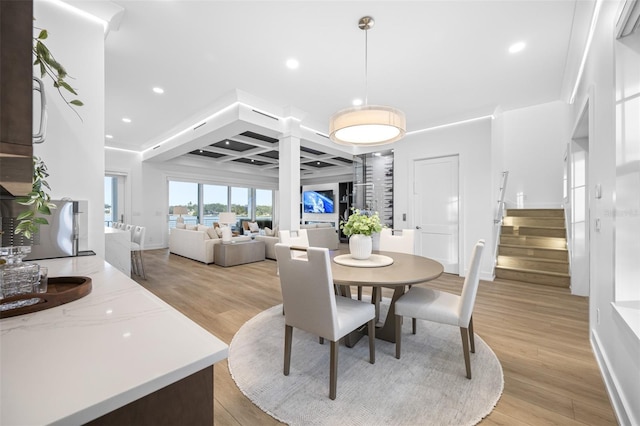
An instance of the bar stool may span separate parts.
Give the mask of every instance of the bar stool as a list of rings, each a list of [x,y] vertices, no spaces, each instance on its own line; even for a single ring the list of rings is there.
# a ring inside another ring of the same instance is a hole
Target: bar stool
[[[139,226],[135,226],[133,229],[131,244],[131,254],[132,272],[136,275],[141,276],[146,280],[146,276],[144,270],[142,255],[143,246],[145,230],[145,227]]]

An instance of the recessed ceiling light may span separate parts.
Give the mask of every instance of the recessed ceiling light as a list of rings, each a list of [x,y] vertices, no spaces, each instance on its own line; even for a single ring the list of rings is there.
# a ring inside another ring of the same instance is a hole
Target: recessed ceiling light
[[[224,142],[226,143],[224,144],[229,145],[230,142],[228,140]]]
[[[518,42],[513,44],[508,48],[509,53],[516,53],[521,51],[526,47],[526,43],[522,42]]]
[[[286,61],[286,66],[290,69],[297,69],[299,66],[299,61],[295,59],[291,58]]]
[[[251,159],[252,164],[255,160],[253,159]]]
[[[355,106],[361,106],[363,104],[363,100],[361,99],[355,99],[352,101],[352,105]]]
[[[121,119],[123,120],[122,121],[126,123],[131,123],[132,120],[129,118],[125,117]]]
[[[158,94],[162,94],[164,93],[164,89],[163,89],[159,87],[155,87],[151,90],[154,90],[152,91]]]
[[[203,150],[201,149],[200,148],[199,153],[203,153]]]
[[[106,133],[105,138],[109,139],[113,139],[113,135],[109,134],[107,134]]]

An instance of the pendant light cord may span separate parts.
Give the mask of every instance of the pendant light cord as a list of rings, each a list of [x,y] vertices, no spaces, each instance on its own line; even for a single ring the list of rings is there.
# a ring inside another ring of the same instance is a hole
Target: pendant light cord
[[[368,104],[368,28],[364,30],[365,34],[365,101],[364,103],[366,107]]]

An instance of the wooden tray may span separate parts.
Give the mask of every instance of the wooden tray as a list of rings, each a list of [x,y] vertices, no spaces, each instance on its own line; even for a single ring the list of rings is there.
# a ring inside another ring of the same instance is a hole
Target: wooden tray
[[[52,277],[48,278],[47,293],[29,293],[12,296],[1,300],[0,305],[20,300],[39,299],[37,303],[28,306],[24,306],[0,311],[0,318],[5,318],[40,311],[64,304],[82,298],[91,292],[92,286],[92,281],[90,277],[76,276],[70,276],[66,277]]]

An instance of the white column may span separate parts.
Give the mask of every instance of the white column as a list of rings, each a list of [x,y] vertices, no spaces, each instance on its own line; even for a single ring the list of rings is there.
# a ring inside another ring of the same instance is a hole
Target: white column
[[[298,230],[300,226],[300,139],[301,135],[300,130],[300,120],[291,117],[287,121],[285,128],[285,132],[281,135],[279,145],[279,228],[285,230]]]

